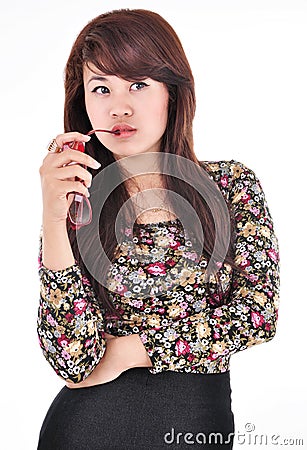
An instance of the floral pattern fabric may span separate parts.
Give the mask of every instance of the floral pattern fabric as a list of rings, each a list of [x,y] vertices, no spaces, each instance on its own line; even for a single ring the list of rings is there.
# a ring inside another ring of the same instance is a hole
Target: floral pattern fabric
[[[59,271],[54,271],[42,266],[42,231],[41,229],[39,251],[40,300],[38,309],[37,328],[39,344],[45,357],[57,374],[63,379],[76,383],[86,379],[102,358],[106,347],[105,343],[103,319],[93,291],[87,278],[83,276],[78,264]]]
[[[115,261],[110,267],[108,281],[109,294],[116,307],[123,315],[124,321],[116,320],[99,308],[97,300],[88,280],[82,274],[77,264],[61,271],[52,271],[42,265],[40,247],[39,268],[41,291],[38,321],[38,336],[45,356],[58,375],[73,382],[78,382],[87,377],[102,357],[105,349],[104,331],[119,337],[137,332],[153,364],[148,370],[154,374],[167,370],[203,373],[217,373],[229,370],[230,356],[253,345],[271,340],[275,336],[279,302],[279,250],[272,219],[260,182],[253,171],[237,160],[205,162],[206,170],[233,208],[236,224],[235,260],[247,273],[249,277],[244,277],[225,263],[221,264],[218,271],[222,286],[222,296],[228,303],[221,305],[214,278],[204,282],[208,262],[204,255],[197,258],[192,236],[187,236],[179,219],[149,224],[136,224],[131,228],[124,228],[125,239],[117,248]]]

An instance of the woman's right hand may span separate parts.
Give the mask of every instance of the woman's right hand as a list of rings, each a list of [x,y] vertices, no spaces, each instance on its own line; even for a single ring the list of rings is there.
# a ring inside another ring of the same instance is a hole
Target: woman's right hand
[[[108,382],[113,380],[119,376],[123,372],[131,368],[140,367],[151,367],[153,366],[149,356],[140,338],[139,334],[130,334],[132,335],[118,337],[114,336],[106,340],[106,348],[103,357],[94,369],[86,379],[78,383],[74,383],[66,381],[66,386],[73,389],[78,388],[87,387]],[[105,333],[105,337],[112,335]]]
[[[62,152],[56,153],[48,152],[39,170],[41,180],[43,203],[43,214],[49,221],[58,222],[62,221],[66,222],[69,207],[73,198],[72,194],[69,198],[68,193],[76,192],[88,196],[88,188],[91,184],[92,176],[89,171],[81,166],[84,165],[96,169],[100,168],[100,163],[90,156],[82,152],[68,148]],[[83,142],[88,142],[91,138],[78,132],[70,132],[61,134],[56,137],[56,142],[59,147],[63,148],[65,143],[74,141]],[[77,181],[75,177],[79,177]]]

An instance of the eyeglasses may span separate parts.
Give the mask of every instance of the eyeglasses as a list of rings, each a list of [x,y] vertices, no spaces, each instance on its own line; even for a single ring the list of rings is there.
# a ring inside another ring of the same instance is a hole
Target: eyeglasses
[[[92,210],[91,205],[87,197],[82,194],[76,192],[72,192],[74,196],[69,208],[68,213],[68,217],[71,224],[72,229],[76,230],[90,223],[92,219]],[[72,149],[77,150],[85,153],[85,142],[72,141],[74,142],[67,142],[63,145],[67,145]],[[87,133],[88,136],[97,132],[105,132],[115,134],[120,134],[120,130],[108,130],[99,129],[95,130],[92,130]],[[81,165],[85,169],[87,169],[87,166]],[[80,180],[76,176],[76,181]],[[78,164],[73,162],[72,164]]]
[[[72,229],[76,230],[90,223],[92,219],[92,210],[91,205],[87,197],[77,192],[72,192],[74,196],[68,210],[68,216]],[[65,144],[71,148],[83,152],[85,151],[85,144],[82,142],[73,141]],[[87,169],[87,166],[81,165],[85,169]],[[76,181],[80,180],[77,176]],[[76,164],[75,162],[70,164]]]

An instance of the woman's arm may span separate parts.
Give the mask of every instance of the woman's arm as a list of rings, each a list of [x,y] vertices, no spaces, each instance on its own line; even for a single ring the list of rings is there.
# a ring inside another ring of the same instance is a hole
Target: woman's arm
[[[233,275],[231,295],[229,303],[213,309],[208,308],[198,314],[175,321],[170,320],[168,326],[157,328],[150,327],[150,320],[145,325],[140,337],[151,359],[153,366],[158,370],[169,367],[171,369],[187,366],[198,366],[245,349],[251,346],[271,340],[275,336],[279,301],[279,251],[277,238],[274,231],[272,218],[260,183],[254,172],[241,163],[236,161],[233,170],[233,178],[229,198],[234,211],[237,233],[235,247],[235,261],[243,267],[250,278],[246,278],[235,270]]]
[[[67,387],[72,388],[86,387],[110,381],[118,376],[124,371],[133,367],[148,367],[152,364],[145,349],[137,335],[115,337],[104,332],[104,324],[102,315],[88,280],[81,275],[81,271],[75,260],[70,266],[58,270],[47,268],[42,261],[44,236],[43,227],[40,234],[39,259],[40,289],[40,300],[37,327],[39,342],[45,357],[58,375],[65,380]],[[49,255],[55,254],[54,261],[60,263],[64,261],[56,256],[61,248],[61,255],[65,255],[64,249],[59,245],[59,241],[53,240],[58,243],[56,252],[52,246]],[[56,238],[53,233],[52,238]]]
[[[42,263],[42,245],[43,229],[42,227],[39,242],[39,257],[40,299],[38,311],[37,328],[39,343],[45,357],[57,374],[63,379],[76,383],[86,379],[100,361],[105,352],[104,325],[104,320],[93,290],[87,278],[82,275],[80,267],[74,261],[70,266],[56,270],[48,268]],[[58,254],[63,254],[61,247],[57,245]]]
[[[74,265],[75,263],[75,259],[71,247],[67,231],[66,220],[58,221],[54,221],[54,222],[43,215],[43,224],[41,229],[40,238],[41,263],[48,269],[56,271],[64,269]]]
[[[56,144],[65,151],[54,153],[48,152],[39,170],[41,179],[43,206],[43,224],[40,235],[39,256],[40,297],[37,322],[37,328],[39,343],[47,360],[61,378],[77,383],[86,378],[98,363],[105,352],[105,344],[103,326],[103,319],[99,306],[89,282],[82,274],[80,268],[74,259],[67,232],[66,225],[68,209],[71,203],[71,192],[77,192],[83,195],[88,195],[88,188],[91,183],[92,175],[85,167],[97,169],[101,164],[87,154],[69,148],[65,149],[65,143],[73,141],[86,142],[91,138],[76,132],[70,132],[56,136]]]

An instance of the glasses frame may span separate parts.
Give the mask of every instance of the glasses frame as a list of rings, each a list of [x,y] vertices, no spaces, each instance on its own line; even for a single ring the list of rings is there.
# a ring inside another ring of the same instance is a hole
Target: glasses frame
[[[92,217],[92,210],[91,205],[88,198],[82,194],[73,191],[74,197],[68,211],[68,218],[71,224],[71,227],[76,230],[82,227],[91,223]],[[81,211],[81,216],[82,218],[84,207],[84,203],[85,201],[89,210],[89,219],[85,221],[76,222],[73,218],[70,209],[73,207],[79,207]],[[85,152],[85,142],[72,141],[72,142],[63,143],[67,145],[71,148],[78,151]],[[94,129],[85,134],[89,136],[97,132],[102,132],[109,133],[117,135],[121,133],[119,129],[114,130],[98,129]],[[81,167],[87,169],[87,166],[81,164]],[[70,164],[76,164],[75,162]],[[78,180],[78,177],[75,178]]]
[[[79,229],[84,226],[89,224],[92,220],[92,208],[89,199],[84,195],[78,192],[73,191],[74,196],[68,210],[68,218],[70,222],[71,228],[75,230]],[[73,141],[65,143],[70,148],[78,151],[85,152],[85,146],[84,142]],[[83,212],[85,207],[84,202],[85,202],[87,207],[89,211],[89,218],[86,220],[83,219]],[[71,210],[73,207],[78,211],[76,216],[81,218],[80,221],[76,221],[73,217]],[[87,165],[80,165],[85,169],[87,169]],[[75,177],[76,181],[81,180],[77,177]],[[75,162],[71,164],[76,164]]]

